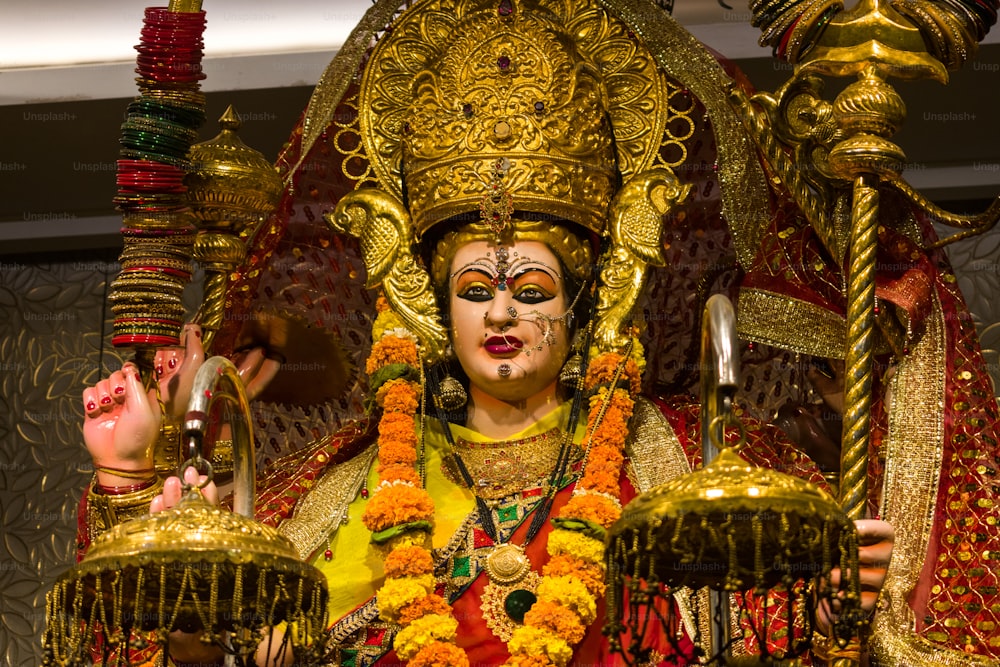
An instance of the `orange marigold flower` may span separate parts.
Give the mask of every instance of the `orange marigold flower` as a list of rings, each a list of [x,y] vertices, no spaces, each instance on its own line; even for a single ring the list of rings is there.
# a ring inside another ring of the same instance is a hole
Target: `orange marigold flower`
[[[376,394],[377,403],[382,406],[386,413],[400,413],[412,416],[416,413],[418,406],[418,391],[415,387],[415,383],[400,379],[395,379],[387,382],[380,387]]]
[[[617,367],[622,357],[616,353],[605,353],[600,355],[589,363],[585,380],[585,388],[589,390],[599,384],[606,382],[610,382],[614,376]]]
[[[451,643],[439,641],[433,641],[425,646],[407,663],[409,667],[469,667],[469,660],[464,650]]]
[[[373,344],[370,354],[366,362],[366,372],[370,375],[382,367],[392,364],[403,363],[416,367],[418,363],[418,357],[415,343],[411,340],[388,334]]]
[[[411,445],[403,444],[390,440],[384,442],[380,442],[379,449],[379,460],[384,465],[408,465],[412,466],[416,461],[416,449]]]
[[[584,387],[589,390],[600,384],[611,382],[614,378],[618,367],[623,359],[622,355],[615,353],[604,353],[589,363]],[[629,390],[632,395],[638,395],[641,391],[641,374],[638,366],[631,357],[625,363],[620,379],[626,379],[629,383]]]
[[[600,470],[610,474],[619,474],[624,461],[624,456],[621,450],[617,448],[608,446],[598,446],[596,445],[591,448],[587,461],[585,472]]]
[[[588,468],[584,475],[579,482],[580,486],[585,489],[609,494],[617,497],[620,492],[620,477],[619,473],[609,473],[600,469],[592,470]]]
[[[530,655],[518,654],[510,657],[504,665],[504,667],[554,667],[554,665],[545,655]]]
[[[621,511],[611,499],[603,496],[588,494],[574,495],[560,512],[560,516],[584,519],[595,523],[607,529],[620,517]]]
[[[558,604],[549,601],[539,600],[532,607],[524,617],[524,624],[530,626],[547,630],[573,645],[582,641],[586,631],[576,613]]]
[[[420,520],[430,520],[434,513],[433,501],[427,492],[423,489],[401,484],[385,488],[376,493],[366,505],[362,518],[366,527],[373,532],[378,532],[391,527]]]
[[[381,464],[376,468],[380,481],[404,481],[409,482],[416,486],[422,486],[422,481],[419,474],[414,468],[412,464],[402,464],[398,463],[392,464]]]
[[[396,578],[406,576],[415,576],[433,573],[434,564],[430,554],[426,549],[418,546],[405,546],[394,549],[386,558],[384,562],[384,568],[385,576],[389,578]]]
[[[568,554],[561,554],[552,557],[543,568],[543,575],[552,577],[567,576],[575,577],[580,580],[592,595],[599,599],[604,595],[605,585],[603,568],[597,564],[587,562]]]
[[[440,596],[434,594],[430,594],[405,606],[400,610],[398,622],[401,626],[405,626],[418,618],[431,614],[450,615],[452,610],[446,600]]]

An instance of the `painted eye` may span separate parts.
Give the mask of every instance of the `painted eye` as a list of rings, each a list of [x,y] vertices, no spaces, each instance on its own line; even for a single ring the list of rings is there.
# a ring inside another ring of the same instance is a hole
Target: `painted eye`
[[[480,284],[473,284],[460,291],[457,296],[463,299],[475,302],[483,302],[491,300],[494,297],[492,291],[485,286]]]
[[[529,304],[536,304],[544,302],[555,297],[546,291],[534,286],[527,286],[517,291],[515,297],[519,302]]]

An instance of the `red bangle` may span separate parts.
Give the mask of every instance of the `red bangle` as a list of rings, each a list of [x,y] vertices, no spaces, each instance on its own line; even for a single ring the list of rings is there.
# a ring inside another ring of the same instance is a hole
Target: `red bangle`
[[[123,495],[140,491],[150,488],[155,484],[157,478],[153,478],[138,484],[121,486],[112,486],[96,484],[96,489],[105,495]]]

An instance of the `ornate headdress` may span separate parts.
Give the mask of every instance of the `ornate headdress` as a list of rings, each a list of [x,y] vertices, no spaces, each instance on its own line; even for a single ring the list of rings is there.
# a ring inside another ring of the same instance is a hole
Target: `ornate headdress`
[[[381,285],[391,305],[420,338],[430,359],[437,358],[445,343],[427,275],[410,256],[412,242],[445,221],[479,222],[490,229],[498,243],[514,237],[511,225],[537,225],[537,216],[569,221],[595,234],[610,236],[615,249],[602,277],[606,288],[598,303],[598,342],[607,349],[624,344],[618,332],[641,290],[648,264],[663,264],[659,242],[663,214],[688,193],[667,168],[655,166],[669,110],[649,100],[665,98],[666,83],[653,58],[645,56],[625,23],[611,20],[594,5],[545,0],[434,0],[420,12],[403,13],[372,53],[359,93],[362,139],[381,188],[357,190],[343,197],[328,220],[335,229],[358,236],[369,273],[369,286]],[[515,212],[527,214],[523,223],[515,221]]]
[[[617,175],[605,86],[597,66],[579,52],[555,18],[542,10],[525,11],[511,3],[505,7],[492,7],[469,13],[453,30],[449,46],[416,74],[402,131],[401,158],[410,211],[418,236],[440,221],[478,210],[485,222],[499,232],[508,224],[512,210],[546,214],[578,223],[598,234],[603,228],[607,210],[616,185]],[[383,96],[376,72],[370,72],[363,85],[375,104]]]

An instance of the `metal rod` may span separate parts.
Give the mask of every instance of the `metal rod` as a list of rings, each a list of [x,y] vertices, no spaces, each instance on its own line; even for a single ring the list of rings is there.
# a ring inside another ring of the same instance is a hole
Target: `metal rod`
[[[193,382],[192,391],[183,426],[183,438],[196,444],[198,454],[211,419],[211,405],[220,400],[228,402],[236,408],[236,413],[229,423],[232,432],[234,467],[234,494],[233,511],[245,517],[254,518],[256,468],[253,447],[252,425],[249,404],[242,381],[235,366],[227,358],[216,356],[207,360],[198,371]]]
[[[737,343],[734,309],[729,299],[722,295],[716,294],[709,298],[706,304],[702,320],[700,368],[701,376],[701,432],[704,466],[713,460],[720,452],[716,443],[723,443],[725,420],[716,417],[731,415],[732,400],[739,384],[739,357]],[[729,657],[730,634],[730,595],[726,592],[711,590],[709,594],[711,623],[710,632],[710,655]]]

